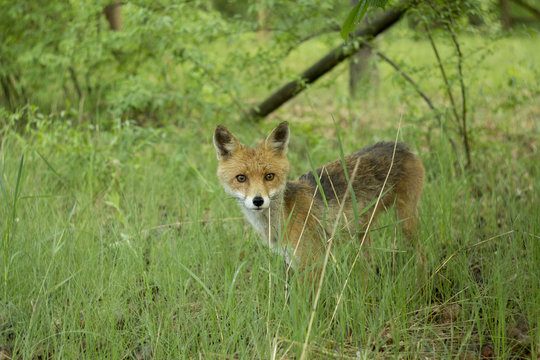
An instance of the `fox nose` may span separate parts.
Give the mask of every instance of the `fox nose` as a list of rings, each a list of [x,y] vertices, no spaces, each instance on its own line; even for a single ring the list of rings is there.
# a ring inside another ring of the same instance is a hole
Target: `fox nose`
[[[255,196],[253,199],[253,204],[258,207],[262,206],[264,203],[264,199],[260,196]]]

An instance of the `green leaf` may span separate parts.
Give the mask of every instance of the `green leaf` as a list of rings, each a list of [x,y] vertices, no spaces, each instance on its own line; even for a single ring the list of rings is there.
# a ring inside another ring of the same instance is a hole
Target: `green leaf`
[[[376,7],[383,8],[387,4],[388,0],[359,0],[359,2],[352,8],[343,24],[342,29],[340,33],[342,38],[347,41],[349,35],[354,29],[356,24],[358,24],[363,18],[369,6],[370,7]]]
[[[13,200],[12,211],[15,212],[16,207],[20,192],[20,187],[23,169],[25,152],[28,146],[28,145],[24,147],[19,163],[19,167],[18,169],[15,187],[14,196]]]
[[[346,41],[347,41],[349,34],[353,31],[355,26],[363,17],[367,9],[367,0],[360,0],[351,10],[348,15],[342,27],[341,33],[341,37]]]

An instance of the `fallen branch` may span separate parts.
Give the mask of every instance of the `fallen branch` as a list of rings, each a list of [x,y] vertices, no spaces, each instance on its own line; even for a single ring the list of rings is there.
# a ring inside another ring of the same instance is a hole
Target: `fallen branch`
[[[540,19],[540,10],[537,9],[531,5],[522,0],[512,0],[514,3],[529,11],[531,13],[537,18]]]
[[[274,93],[259,105],[252,108],[249,114],[251,118],[259,119],[266,116],[305,89],[307,85],[312,83],[363,47],[361,43],[359,48],[348,43],[344,43],[331,51],[302,73],[297,80],[291,81]],[[385,12],[354,34],[354,38],[372,39],[389,28],[400,20],[413,3],[412,1],[404,1],[399,5]]]

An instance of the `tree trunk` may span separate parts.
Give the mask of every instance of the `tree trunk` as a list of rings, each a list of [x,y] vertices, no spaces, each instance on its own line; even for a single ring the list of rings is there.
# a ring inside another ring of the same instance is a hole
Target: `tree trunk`
[[[376,76],[372,76],[376,71],[375,65],[372,61],[373,52],[371,47],[362,47],[352,56],[349,63],[349,90],[351,98],[361,98],[372,86],[374,81],[376,81]]]
[[[117,31],[121,30],[122,26],[122,19],[121,8],[122,4],[121,2],[117,2],[117,3],[110,4],[105,7],[104,10],[105,15],[108,22],[111,30],[116,31]]]
[[[507,30],[512,26],[512,21],[510,9],[509,4],[509,0],[500,0],[501,14],[501,20],[504,28]]]
[[[373,52],[371,47],[365,47],[358,50],[349,60],[349,93],[352,98],[360,98],[368,91],[373,80],[371,76],[376,69],[373,62],[371,61]],[[353,7],[357,5],[359,0],[351,0],[351,6]],[[362,22],[362,26],[369,24],[369,20],[365,19]]]
[[[257,19],[258,29],[257,31],[258,35],[263,36],[263,37],[267,35],[268,22],[267,15],[268,10],[267,8],[263,2],[262,2],[258,4],[257,13]]]

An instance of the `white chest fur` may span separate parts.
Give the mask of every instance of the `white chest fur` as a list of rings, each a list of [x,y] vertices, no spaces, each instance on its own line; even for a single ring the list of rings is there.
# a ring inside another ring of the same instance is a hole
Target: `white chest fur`
[[[270,225],[269,217],[271,216],[270,209],[264,209],[259,211],[248,209],[242,206],[243,213],[247,219],[254,228],[261,236],[264,243],[268,246],[268,239],[269,233],[273,239],[274,235],[271,233],[273,229],[269,231],[269,223]],[[274,241],[270,241],[270,245],[271,243]]]
[[[269,246],[271,251],[284,257],[288,265],[291,265],[292,255],[291,249],[280,238],[280,223],[279,210],[272,206],[268,209],[265,209],[258,211],[253,210],[242,207],[245,216],[250,223],[259,234],[264,245]]]

